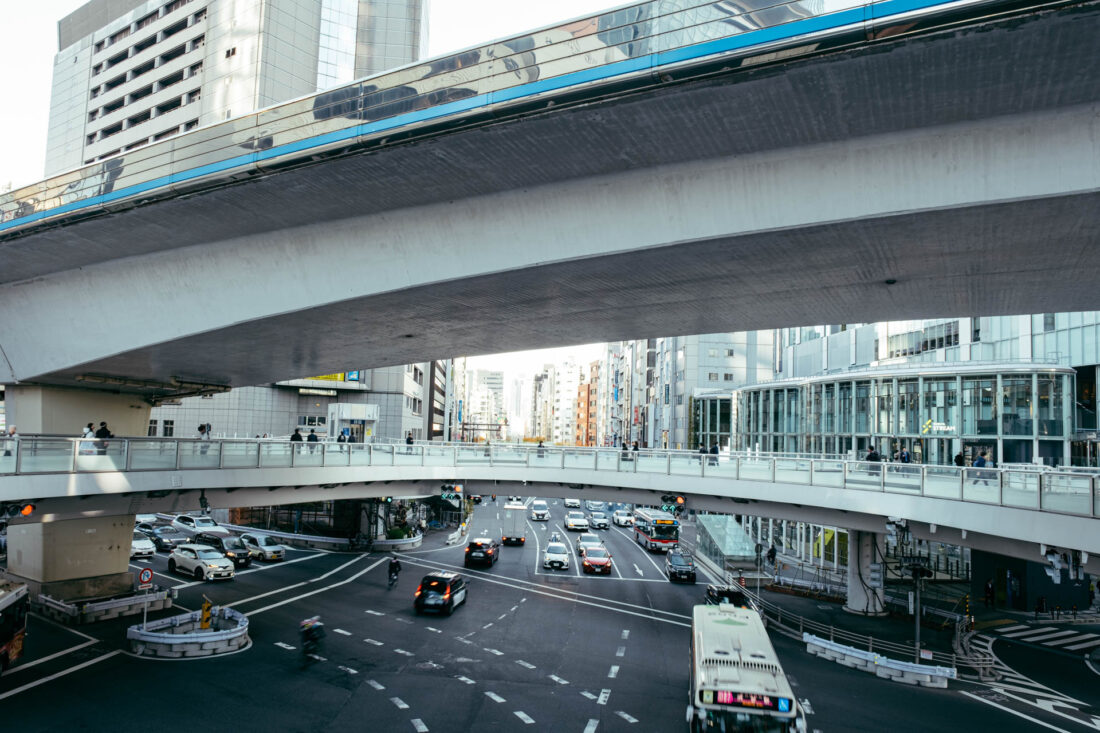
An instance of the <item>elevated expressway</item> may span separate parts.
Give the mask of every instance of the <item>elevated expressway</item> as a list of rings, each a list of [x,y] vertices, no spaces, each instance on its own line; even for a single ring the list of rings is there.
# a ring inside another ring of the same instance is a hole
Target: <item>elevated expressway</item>
[[[1100,4],[906,0],[779,3],[757,11],[745,3],[653,0],[434,59],[154,143],[0,196],[0,378],[17,404],[28,386],[121,392],[124,404],[16,417],[23,432],[62,433],[98,414],[121,432],[144,433],[142,403],[341,370],[534,347],[659,335],[970,314],[1012,314],[1098,309],[1100,177]]]
[[[201,494],[213,507],[255,506],[383,496],[420,497],[438,494],[441,483],[463,482],[468,493],[596,499],[641,504],[660,504],[660,493],[686,494],[690,508],[806,521],[873,533],[883,533],[887,521],[904,519],[916,536],[1034,560],[1041,559],[1040,544],[1088,553],[1087,568],[1100,572],[1100,478],[1096,473],[957,468],[953,466],[872,463],[763,455],[703,455],[681,451],[622,452],[607,449],[469,445],[314,444],[256,440],[204,441],[159,439],[110,440],[103,455],[95,455],[94,442],[63,438],[20,439],[17,454],[0,459],[0,499],[35,501],[37,521],[46,522],[101,516],[199,509]]]

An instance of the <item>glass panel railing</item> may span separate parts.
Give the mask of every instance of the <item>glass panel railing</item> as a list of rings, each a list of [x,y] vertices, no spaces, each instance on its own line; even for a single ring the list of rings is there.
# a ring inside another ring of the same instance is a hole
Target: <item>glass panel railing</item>
[[[317,443],[296,442],[292,444],[292,465],[298,467],[306,467],[321,466],[323,462],[323,449],[322,444]]]
[[[738,464],[738,477],[742,480],[771,481],[773,468],[771,459],[760,457],[748,457],[739,459]]]
[[[1001,503],[1006,506],[1010,506],[1035,509],[1039,508],[1039,488],[1040,474],[1032,471],[1003,471],[1001,478],[1003,485],[1001,492]],[[969,494],[964,484],[964,499],[971,501],[981,501],[973,494]],[[967,484],[969,484],[974,469],[967,469]],[[994,474],[993,483],[996,483],[996,471],[985,470],[985,474]]]
[[[364,466],[370,465],[371,456],[370,455],[370,445],[361,443],[349,443],[346,445],[349,455],[349,465]]]
[[[1092,493],[1092,479],[1088,476],[1058,473],[1046,473],[1041,475],[1041,509],[1076,514],[1089,515]]]
[[[848,462],[846,471],[844,487],[849,489],[878,490],[882,488],[883,467],[881,463],[873,462]]]
[[[841,488],[844,484],[844,462],[836,460],[813,460],[813,485]]]
[[[418,466],[423,464],[423,446],[411,445],[398,445],[393,450],[393,465],[398,466]]]
[[[223,443],[219,441],[197,440],[179,441],[178,454],[179,458],[178,465],[179,469],[201,469],[218,468],[220,464],[220,457]]]
[[[222,467],[227,468],[256,468],[259,464],[259,443],[252,441],[227,441],[222,444]]]
[[[669,454],[663,453],[657,453],[639,452],[635,460],[635,464],[634,468],[636,472],[640,472],[666,474],[668,472],[669,458]]]
[[[811,461],[806,459],[777,459],[775,461],[775,481],[799,484],[810,484],[810,469]]]
[[[964,468],[949,466],[926,465],[924,469],[924,479],[923,492],[925,496],[941,498],[956,499],[962,499],[962,476]]]
[[[520,446],[499,445],[494,445],[492,449],[492,459],[494,465],[525,465],[527,461],[528,448]]]
[[[326,443],[324,446],[325,450],[323,460],[325,466],[345,466],[349,465],[351,444],[343,443]]]
[[[153,440],[133,440],[129,441],[130,465],[132,470],[170,470],[176,468],[178,441],[161,439]],[[77,458],[78,470],[96,470],[85,465],[92,462],[96,453],[95,445],[96,441],[80,441],[80,451]]]
[[[735,478],[737,470],[737,461],[726,454],[713,454],[708,456],[704,471],[704,476],[716,477]]]
[[[673,475],[681,475],[698,476],[702,475],[703,454],[677,452],[670,454],[669,467],[669,473]]]
[[[260,444],[260,463],[261,467],[288,467],[292,465],[292,449],[295,444],[287,442],[271,442],[265,441]]]
[[[963,499],[967,501],[995,504],[1000,503],[1000,476],[998,471],[992,469],[974,468],[965,469],[963,488]],[[1005,477],[1009,478],[1007,472]]]
[[[595,454],[588,450],[580,450],[564,448],[564,467],[576,469],[595,469]]]
[[[424,465],[435,466],[450,466],[454,465],[454,457],[455,449],[450,447],[438,446],[430,446],[425,446]]]
[[[463,464],[488,464],[490,461],[490,447],[485,445],[465,446],[458,448],[456,463],[460,465]]]
[[[5,455],[3,460],[11,464],[11,471],[15,471],[15,458],[18,454],[20,473],[68,472],[72,470],[73,462],[74,441],[66,438],[48,438],[24,437],[14,441],[8,441],[3,453],[11,452],[10,456]],[[115,441],[114,450],[108,454],[105,450],[99,470],[124,470],[126,466],[125,459],[126,453],[124,441]]]
[[[557,449],[544,446],[534,448],[529,454],[528,465],[534,467],[556,468],[562,466],[562,452]]]
[[[919,465],[899,463],[891,463],[883,465],[884,475],[884,487],[886,491],[921,494],[921,469]]]
[[[633,472],[635,469],[635,458],[638,454],[627,451],[622,451],[611,449],[605,450],[595,450],[596,469],[602,471],[614,471]]]

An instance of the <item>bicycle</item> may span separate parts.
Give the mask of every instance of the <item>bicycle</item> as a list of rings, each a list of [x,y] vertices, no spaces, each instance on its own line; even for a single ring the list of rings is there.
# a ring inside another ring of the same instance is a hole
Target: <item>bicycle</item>
[[[324,661],[320,655],[323,645],[322,641],[325,635],[323,624],[317,616],[301,621],[299,631],[301,644],[300,667],[304,669],[315,661]]]
[[[390,572],[388,580],[388,589],[394,588],[398,581],[399,573],[395,572]]]

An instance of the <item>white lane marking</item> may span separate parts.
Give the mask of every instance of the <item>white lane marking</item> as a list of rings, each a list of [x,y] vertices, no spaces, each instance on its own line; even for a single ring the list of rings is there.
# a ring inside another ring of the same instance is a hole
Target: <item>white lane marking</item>
[[[489,622],[482,627],[483,631],[485,629],[491,628],[489,627],[493,626],[493,622]]]
[[[89,640],[74,646],[35,660],[30,662],[22,663],[3,672],[1,676],[7,676],[32,667],[52,660],[93,644],[97,643],[97,639],[89,639]]]
[[[616,665],[612,665],[609,670],[608,677],[613,679],[617,677],[620,667]]]
[[[555,675],[549,675],[549,678],[561,685],[565,685],[569,684],[569,682]]]
[[[415,622],[411,620],[399,617],[391,617],[394,621],[410,625],[414,625]]]
[[[594,733],[597,729],[599,722],[597,719],[589,719],[587,724],[584,730],[584,733]]]
[[[526,724],[532,724],[536,722],[530,717],[522,711],[514,711],[514,714],[522,721]]]
[[[616,530],[625,537],[629,539],[631,545],[632,545],[645,556],[661,576],[665,573],[652,557],[650,552],[636,542],[632,534],[628,534],[616,528]]]
[[[410,706],[398,697],[391,697],[390,700],[397,708],[402,709],[408,709]]]
[[[368,638],[366,638],[362,641],[375,646],[383,646],[383,642]]]
[[[583,605],[587,605],[607,611],[644,618],[651,621],[656,621],[690,628],[690,616],[676,612],[633,604],[604,597],[564,590],[548,591],[525,586],[538,584],[516,579],[508,579],[508,582],[477,571],[465,571],[478,578],[478,582],[495,584],[560,600],[564,600]],[[444,568],[462,571],[463,567],[434,561],[415,561],[410,557],[409,564],[434,570]],[[613,607],[616,605],[644,610],[646,613]],[[664,580],[634,580],[630,582],[649,582],[668,583]],[[681,618],[688,622],[673,620],[662,616]],[[585,598],[591,598],[598,602],[581,600]],[[619,580],[615,578],[605,578],[606,581]],[[527,598],[523,598],[520,603],[525,602]]]
[[[482,660],[472,658],[464,657],[459,657],[455,658],[455,663],[478,663]]]
[[[458,676],[456,679],[467,684],[475,684],[475,681],[467,677],[463,676]]]
[[[53,680],[77,671],[120,654],[122,650],[115,650],[75,666],[66,669],[54,674],[34,681],[0,694],[0,700],[5,699]]]
[[[1046,632],[1040,633],[1039,635],[1028,637],[1024,637],[1018,640],[1032,643],[1037,643],[1046,644],[1049,640],[1076,634],[1080,632],[1072,630],[1062,630],[1064,631]]]
[[[605,705],[611,693],[611,689],[603,688],[597,700],[597,704]]]
[[[1096,638],[1096,634],[1089,633],[1079,634],[1079,635],[1055,641],[1049,642],[1047,646],[1059,646],[1084,641],[1088,639]]]
[[[247,612],[243,615],[249,616],[253,616],[284,605],[345,585],[352,582],[384,562],[386,558],[380,558],[373,564],[346,579],[300,595],[280,601],[262,608]]]
[[[288,650],[294,650],[296,647],[286,643],[282,642],[275,642],[274,645],[281,648]]]
[[[623,711],[616,711],[616,715],[620,716],[622,718],[629,723],[633,724],[638,722],[637,719],[628,714]]]
[[[580,694],[585,697],[591,700],[596,700],[597,696],[594,694],[590,692],[586,691],[582,691]]]
[[[442,632],[441,630],[433,627],[428,626],[430,627],[426,627],[427,630],[434,633],[438,633],[441,634]]]
[[[621,639],[625,640],[629,638],[630,631],[628,629],[624,629],[621,635]]]
[[[535,669],[536,665],[530,663],[523,660],[515,660],[515,663],[528,669]]]
[[[339,628],[335,628],[333,629],[334,633],[335,633],[347,636],[351,636],[352,634],[353,633]]]
[[[640,567],[635,563],[633,563],[633,566],[639,576],[643,576],[644,574]]]
[[[808,698],[798,700],[803,709],[806,715],[813,715],[814,711],[812,706]]]
[[[252,567],[253,568],[234,573],[238,576],[269,570],[290,564],[325,556],[326,553],[318,553],[276,563],[268,565]],[[335,569],[330,572],[336,572],[351,563],[349,562],[342,566]],[[356,558],[353,562],[368,556],[364,555]]]
[[[366,609],[365,613],[376,616],[384,616],[385,614],[386,613],[376,611],[371,609]]]
[[[1002,634],[1002,638],[1013,638],[1027,636],[1033,634],[1041,634],[1048,633],[1052,631],[1057,631],[1058,627],[1051,627],[1046,627],[1027,628],[1025,631],[1018,631],[1011,633]]]
[[[617,648],[616,652],[616,656],[619,657],[623,657],[625,654],[626,648],[625,646],[621,646]]]
[[[394,649],[394,652],[403,655],[411,657],[414,656],[413,653],[402,649]]]
[[[350,674],[358,674],[357,670],[345,666],[340,665],[339,664],[337,668]]]
[[[500,656],[504,653],[500,651],[495,649],[489,648],[483,648],[485,652],[486,651],[495,655]]]
[[[513,612],[514,612],[518,609],[518,605],[514,605],[516,606],[511,607],[510,611]]]
[[[503,620],[505,617],[506,619],[507,614],[503,614],[498,617],[498,620]]]
[[[961,694],[997,708],[1009,713],[1025,719],[1042,726],[1060,733],[1070,733],[1064,729],[1059,728],[1005,706],[969,692],[963,691]]]
[[[312,659],[319,662],[323,662],[327,661],[327,658],[311,653],[306,656]]]
[[[998,633],[1003,633],[1013,631],[1023,630],[1031,628],[1026,625],[1012,625],[1010,626],[1000,627],[993,629]]]
[[[367,681],[370,686],[374,689],[379,691],[385,689],[384,685],[372,679]]]
[[[463,637],[455,637],[457,640],[463,643],[469,644],[473,644],[474,643],[470,640]]]
[[[506,702],[504,698],[491,691],[485,692],[485,696],[498,703]]]
[[[324,579],[334,574],[367,556],[365,555],[361,555],[309,581],[310,582],[316,582]],[[305,559],[308,559],[308,556],[303,558],[297,558],[288,562],[298,562]]]
[[[429,729],[420,719],[412,719],[411,722],[415,729],[417,733],[428,733]]]
[[[1064,648],[1068,650],[1080,650],[1095,646],[1100,645],[1100,639],[1090,641],[1083,643],[1065,647]]]

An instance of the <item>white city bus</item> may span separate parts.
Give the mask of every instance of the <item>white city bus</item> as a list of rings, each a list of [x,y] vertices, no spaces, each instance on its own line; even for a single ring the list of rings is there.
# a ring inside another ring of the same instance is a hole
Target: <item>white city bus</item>
[[[640,507],[634,510],[633,521],[633,532],[635,541],[640,545],[651,551],[656,550],[665,552],[678,546],[679,536],[679,521],[671,513],[656,509]]]
[[[686,713],[691,733],[709,732],[732,733],[792,733],[806,731],[805,716],[779,663],[759,614],[750,609],[721,604],[694,606],[691,643],[690,702]]]

